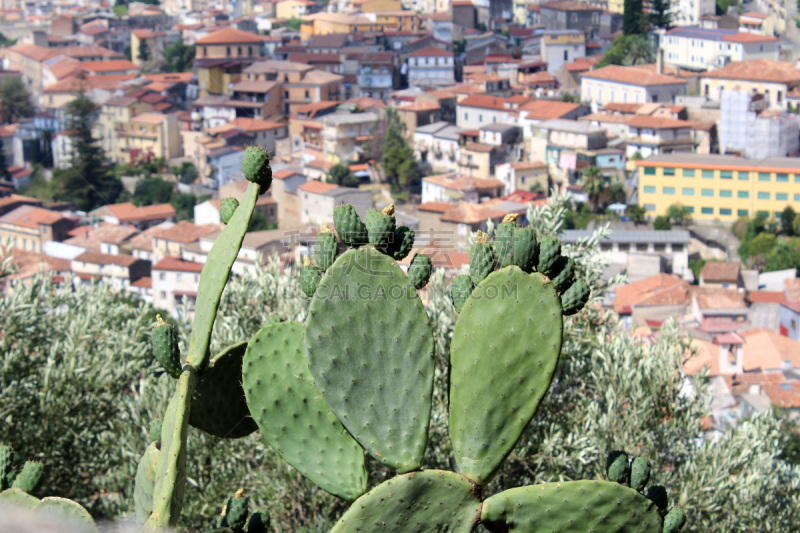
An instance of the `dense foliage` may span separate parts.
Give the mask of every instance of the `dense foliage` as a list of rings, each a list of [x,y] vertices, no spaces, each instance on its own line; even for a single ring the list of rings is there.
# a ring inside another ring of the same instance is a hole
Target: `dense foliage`
[[[734,225],[733,231],[741,241],[738,252],[743,261],[751,267],[766,272],[800,267],[800,219],[791,207],[787,207],[778,219],[767,218],[762,212],[752,219],[742,217]]]

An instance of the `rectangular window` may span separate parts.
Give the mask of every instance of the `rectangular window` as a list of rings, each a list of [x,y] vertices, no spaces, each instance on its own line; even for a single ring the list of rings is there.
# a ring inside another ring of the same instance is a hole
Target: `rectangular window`
[[[656,187],[654,186],[644,186],[644,193],[647,194],[655,194],[656,192]]]
[[[788,193],[776,193],[776,195],[775,199],[778,201],[788,201]]]
[[[749,211],[746,209],[738,209],[737,212],[737,216],[741,217],[745,217],[749,216]]]
[[[720,171],[720,178],[723,179],[728,180],[732,179],[732,171]]]
[[[741,190],[737,192],[737,197],[740,198],[745,199],[749,198],[749,191],[741,191]]]
[[[706,197],[713,197],[714,195],[714,190],[712,189],[702,189],[701,194]]]
[[[714,211],[715,210],[711,207],[702,207],[701,209],[701,213],[705,215],[713,215]]]
[[[796,202],[800,202],[800,194],[795,193],[794,196],[794,201]]]
[[[739,171],[737,174],[738,180],[743,180],[741,181],[749,180],[749,172]]]
[[[770,193],[768,192],[758,192],[758,194],[757,196],[759,200],[769,200],[770,198]]]
[[[682,176],[685,178],[694,178],[695,176],[695,170],[693,169],[682,169]]]
[[[675,169],[673,168],[664,168],[663,171],[663,175],[668,176],[675,176]]]
[[[694,196],[694,188],[683,188],[682,190],[682,194],[685,196]]]
[[[758,178],[759,181],[770,181],[770,175],[771,174],[767,173],[760,172]]]
[[[685,206],[686,209],[689,214],[694,214],[694,210],[695,211],[693,206]]]
[[[654,212],[656,208],[655,205],[656,204],[645,204],[644,208],[645,206],[646,211],[650,212]]]
[[[644,172],[645,175],[655,175],[656,173],[656,169],[653,167],[645,167]]]
[[[723,198],[731,198],[732,196],[732,191],[730,190],[720,190],[719,192],[719,196]]]
[[[784,173],[778,173],[780,174],[776,174],[776,181],[785,183],[789,181],[788,176],[788,174]]]
[[[757,217],[768,218],[769,216],[769,211],[765,211],[761,210],[757,211]]]
[[[703,170],[702,173],[702,178],[709,179],[713,179],[714,177],[714,171],[712,170]]]
[[[731,216],[732,214],[732,210],[729,208],[720,208],[719,213],[722,216]]]
[[[663,190],[663,194],[668,195],[674,195],[675,193],[675,188],[673,187],[663,187],[662,192]]]

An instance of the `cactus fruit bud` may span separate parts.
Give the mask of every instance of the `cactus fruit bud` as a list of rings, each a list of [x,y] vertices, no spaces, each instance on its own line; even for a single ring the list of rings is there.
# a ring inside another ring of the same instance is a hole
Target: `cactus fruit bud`
[[[239,204],[238,200],[234,198],[226,198],[221,201],[220,208],[220,216],[222,223],[227,225],[228,222],[233,215]]]
[[[177,333],[172,325],[163,321],[160,315],[157,315],[157,324],[153,331],[152,337],[154,354],[168,374],[175,379],[179,378],[182,372],[182,367],[180,359],[180,352]]]
[[[316,291],[320,281],[320,272],[319,268],[313,265],[308,257],[304,257],[304,265],[301,271],[301,288],[305,295],[309,297],[312,297]]]
[[[246,533],[267,533],[270,525],[270,516],[265,511],[257,510],[251,514],[244,529]]]
[[[263,147],[257,146],[250,146],[245,149],[242,161],[242,170],[247,180],[256,183],[260,186],[259,194],[263,194],[270,188],[272,181],[272,170],[269,163],[269,156],[267,152]]]
[[[395,210],[394,203],[391,203],[391,204],[387,206],[382,210],[382,214],[390,216],[394,216]]]
[[[156,418],[151,422],[149,434],[150,438],[150,442],[160,444],[161,440],[161,436],[163,423],[163,418]]]
[[[386,211],[394,212],[393,204],[382,211],[375,209],[370,209],[365,216],[365,223],[368,233],[369,243],[380,249],[385,249],[393,239],[395,230],[395,217],[391,214],[387,214]]]
[[[416,254],[412,260],[408,268],[408,275],[409,279],[416,289],[422,289],[428,282],[432,272],[432,265],[430,257],[422,254]]]
[[[633,458],[631,465],[631,488],[639,492],[643,490],[650,478],[650,466],[647,460],[640,457]]]
[[[517,219],[518,219],[519,215],[518,213],[510,213],[506,215],[505,215],[502,221],[502,223],[516,223]]]
[[[609,480],[625,485],[628,485],[629,481],[630,472],[628,455],[623,451],[611,451],[607,458],[607,474]]]
[[[572,285],[574,278],[574,261],[570,258],[561,255],[556,263],[552,273],[555,275],[550,278],[560,295]]]
[[[667,492],[664,486],[657,485],[653,485],[648,487],[645,493],[645,497],[654,502],[657,508],[663,513],[665,513],[669,503]]]
[[[321,232],[317,234],[316,241],[314,248],[314,262],[322,271],[326,271],[334,262],[338,253],[338,245],[335,234],[331,232],[330,228],[325,223]]]
[[[470,277],[475,285],[479,284],[484,279],[494,270],[495,262],[491,244],[489,243],[487,234],[478,229],[476,241],[473,245],[470,254]]]
[[[334,225],[340,239],[349,246],[354,247],[359,247],[367,243],[368,239],[367,228],[361,220],[356,211],[354,206],[350,204],[335,207],[333,215]]]
[[[663,533],[676,533],[682,529],[686,522],[686,513],[680,508],[676,507],[671,509],[664,519]]]
[[[518,228],[513,231],[513,259],[512,264],[519,266],[524,272],[532,272],[536,264],[539,252],[537,239],[534,230],[530,227]]]
[[[587,284],[584,281],[580,280],[573,283],[561,296],[562,313],[567,316],[576,314],[578,312],[584,307],[590,296],[590,290]]]
[[[22,470],[17,476],[12,485],[12,488],[17,488],[29,494],[35,491],[41,480],[44,468],[42,463],[27,461],[24,465]]]
[[[453,280],[451,290],[451,297],[455,308],[457,312],[461,312],[463,306],[472,292],[474,286],[472,281],[468,275],[458,275]]]
[[[412,250],[415,239],[415,232],[407,226],[402,225],[395,228],[393,239],[392,239],[388,246],[387,255],[388,255],[397,261],[404,259]]]
[[[540,241],[538,263],[537,270],[550,278],[561,252],[561,243],[559,239],[554,237],[543,237]]]
[[[13,481],[14,476],[12,468],[13,456],[14,458],[13,450],[8,445],[0,445],[0,492],[9,488]]]

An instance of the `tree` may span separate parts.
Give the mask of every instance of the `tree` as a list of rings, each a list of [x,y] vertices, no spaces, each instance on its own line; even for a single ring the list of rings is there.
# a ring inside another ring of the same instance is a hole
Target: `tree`
[[[286,20],[284,24],[286,28],[288,28],[294,31],[298,31],[303,24],[303,20],[299,18],[293,17],[287,20]]]
[[[267,218],[261,213],[258,211],[254,211],[251,217],[250,223],[248,227],[248,232],[268,230],[277,228],[277,224],[269,222]]]
[[[570,93],[564,93],[562,96],[561,100],[562,102],[571,103],[580,103],[579,97],[577,95]]]
[[[20,78],[16,76],[6,76],[0,82],[0,112],[4,124],[15,123],[21,118],[25,118],[33,116],[33,107],[30,94],[28,90]]]
[[[52,182],[56,189],[55,195],[59,200],[72,201],[79,210],[88,211],[103,205],[115,203],[123,189],[122,181],[112,173],[102,148],[96,144],[92,136],[92,126],[95,120],[97,107],[81,88],[76,98],[67,104],[67,128],[69,132],[73,150],[69,168],[54,170]]]
[[[166,181],[160,178],[147,178],[139,181],[136,185],[133,196],[133,200],[135,204],[145,206],[149,205],[169,203],[173,194],[174,184]]]
[[[173,192],[168,201],[175,208],[177,220],[191,220],[194,216],[194,206],[205,201],[210,197],[206,196],[202,196],[198,199],[194,193],[181,193]]]
[[[594,165],[590,165],[583,170],[583,180],[582,189],[588,196],[590,201],[593,205],[594,210],[597,211],[599,202],[599,197],[606,188],[606,182],[600,169]]]
[[[634,35],[627,38],[626,54],[623,63],[626,65],[638,65],[651,64],[655,62],[655,57],[651,46],[647,38],[641,35]]]
[[[660,215],[655,218],[654,223],[654,230],[671,230],[672,226],[668,218],[662,215]]]
[[[545,192],[544,188],[540,182],[536,180],[529,188],[529,192],[537,194],[542,194]]]
[[[609,199],[611,203],[626,203],[627,195],[623,184],[619,181],[615,181],[610,185],[609,189]]]
[[[623,22],[623,26],[622,30],[625,36],[640,34],[644,34],[646,29],[644,24],[645,18],[643,10],[643,0],[625,0],[624,3]]]
[[[699,282],[700,275],[707,261],[701,257],[697,257],[689,260],[689,267],[692,271],[696,282]]]
[[[648,18],[651,25],[657,28],[664,29],[670,29],[672,21],[671,8],[672,10],[671,0],[651,0],[650,5],[649,16]]]
[[[791,236],[794,232],[794,224],[796,216],[796,213],[793,208],[788,204],[782,212],[780,217],[781,225],[781,229],[784,234]]]
[[[691,214],[688,208],[679,203],[669,206],[666,213],[666,218],[673,224],[680,226],[685,226],[690,220]]]
[[[403,189],[415,183],[420,174],[413,150],[404,136],[405,126],[394,108],[387,108],[387,126],[382,145],[382,165],[384,174],[391,184],[399,189]]]
[[[631,157],[631,160],[634,161],[638,161],[644,158],[641,152],[637,150]]]
[[[180,36],[172,45],[165,47],[164,54],[166,63],[162,69],[165,72],[182,72],[191,70],[195,58],[196,50],[195,45],[185,46]]]
[[[628,215],[635,224],[640,224],[644,222],[646,215],[646,210],[642,207],[638,205],[634,205],[628,207],[626,211]]]
[[[152,57],[146,39],[140,39],[138,47],[138,59],[141,65],[151,60]]]
[[[349,167],[343,163],[339,162],[331,168],[329,177],[328,177],[327,181],[344,187],[351,187],[355,188],[358,187],[358,181],[353,175]]]
[[[5,150],[0,143],[0,179],[7,181],[11,181],[11,175],[8,170],[8,163],[7,163]]]

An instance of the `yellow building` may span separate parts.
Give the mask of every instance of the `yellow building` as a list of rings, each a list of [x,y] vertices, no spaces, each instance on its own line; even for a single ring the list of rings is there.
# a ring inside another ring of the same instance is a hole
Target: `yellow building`
[[[355,9],[364,13],[368,13],[384,11],[399,11],[403,9],[402,3],[398,0],[353,0],[352,4]]]
[[[156,113],[143,113],[134,117],[127,123],[118,123],[114,131],[114,141],[110,155],[113,160],[119,163],[131,161],[138,158],[159,157],[169,159],[182,156],[182,141],[180,133],[180,125],[176,116]]]
[[[101,111],[95,124],[93,130],[94,137],[100,140],[101,145],[107,154],[113,154],[116,142],[115,131],[123,125],[129,123],[133,117],[148,112],[152,111],[152,104],[130,97],[122,96],[112,98],[104,102],[101,108]]]
[[[64,217],[59,213],[31,205],[22,205],[0,217],[0,246],[7,248],[13,248],[41,253],[45,242],[54,241],[63,241],[68,237],[68,233],[74,226],[72,221]]]
[[[347,14],[322,12],[303,17],[306,22],[300,29],[303,40],[307,40],[313,35],[322,35],[374,31],[416,31],[419,27],[418,15],[414,11],[402,10]]]
[[[608,12],[615,13],[624,14],[624,0],[608,0]]]
[[[685,154],[665,154],[638,161],[638,192],[639,202],[651,216],[664,215],[671,205],[679,203],[687,207],[695,220],[717,220],[731,222],[742,216],[755,217],[758,213],[777,218],[788,204],[800,211],[800,158],[744,159],[736,156]]]
[[[155,31],[148,29],[137,29],[131,31],[131,60],[135,65],[145,67],[151,67],[158,64],[164,60],[164,40],[167,33],[160,31]],[[146,54],[146,58],[141,57],[143,52]]]
[[[317,4],[310,0],[283,0],[276,3],[276,17],[280,19],[284,19],[299,18],[309,14],[311,8]]]
[[[242,78],[242,69],[254,62],[262,58],[262,37],[252,33],[229,27],[219,30],[197,40],[195,65],[197,66],[199,93],[201,97],[211,94],[224,94],[230,96],[230,87]]]

